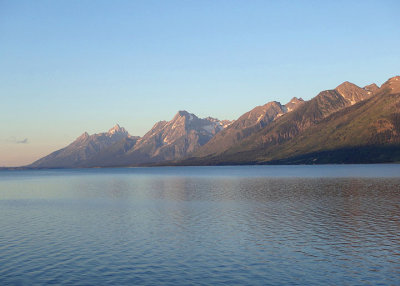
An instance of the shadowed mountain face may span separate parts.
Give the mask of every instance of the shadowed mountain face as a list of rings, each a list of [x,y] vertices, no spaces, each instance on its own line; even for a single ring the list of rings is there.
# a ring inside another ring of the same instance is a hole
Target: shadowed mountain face
[[[370,158],[370,162],[389,162],[396,159],[389,156],[389,150],[393,151],[393,145],[400,149],[400,77],[393,77],[377,89],[372,86],[363,89],[347,82],[332,90],[324,91],[309,101],[305,102],[295,110],[280,117],[270,124],[226,151],[206,158],[193,158],[191,163],[205,161],[212,162],[216,164],[238,163],[242,162],[253,163],[279,162],[286,163],[310,163],[310,158],[305,154],[319,154],[319,156],[330,154],[330,159],[326,161],[316,158],[316,162],[347,162],[368,162],[368,158],[354,160],[354,148],[365,146],[364,150],[370,150],[372,146],[392,146],[388,148],[382,148],[382,159]],[[337,154],[337,161],[333,161],[334,150],[340,150]]]
[[[49,168],[68,167],[79,167],[84,162],[91,159],[92,157],[116,143],[124,139],[129,138],[134,141],[137,140],[137,137],[131,137],[126,130],[118,125],[116,125],[107,132],[90,135],[86,132],[79,136],[76,140],[66,147],[54,152],[47,156],[40,159],[32,164],[31,167]]]

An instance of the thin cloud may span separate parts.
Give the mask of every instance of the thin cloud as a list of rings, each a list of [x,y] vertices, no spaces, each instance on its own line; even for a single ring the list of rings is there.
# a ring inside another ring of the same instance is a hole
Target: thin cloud
[[[28,142],[28,138],[26,138],[22,140],[17,141],[19,140],[16,141],[17,144],[27,144]]]
[[[29,143],[28,138],[22,139],[23,140],[18,139],[15,137],[11,137],[5,140],[5,141],[9,143],[16,144],[27,144]]]

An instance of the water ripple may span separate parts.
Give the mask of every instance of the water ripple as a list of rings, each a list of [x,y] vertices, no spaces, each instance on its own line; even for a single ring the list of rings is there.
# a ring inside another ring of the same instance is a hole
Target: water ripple
[[[135,175],[124,172],[117,174],[114,169],[110,174],[88,175],[64,172],[61,177],[47,174],[34,178],[0,180],[0,285],[34,285],[53,284],[76,285],[159,285],[191,285],[229,284],[264,285],[318,285],[322,284],[343,285],[375,284],[394,285],[400,281],[400,178],[281,178],[254,176],[161,176]]]

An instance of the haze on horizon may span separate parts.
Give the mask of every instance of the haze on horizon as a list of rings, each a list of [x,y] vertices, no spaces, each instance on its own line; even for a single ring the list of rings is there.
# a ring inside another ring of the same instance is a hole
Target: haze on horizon
[[[274,100],[286,103],[294,96],[308,100],[322,90],[333,88],[347,80],[362,87],[373,82],[380,85],[389,78],[399,74],[400,60],[398,49],[400,45],[400,26],[397,15],[400,5],[399,1],[303,1],[112,1],[0,1],[0,85],[1,107],[0,166],[18,166],[28,164],[39,158],[68,144],[85,131],[91,134],[106,131],[117,123],[124,127],[133,135],[142,135],[159,120],[170,120],[178,110],[186,110],[202,117],[212,116],[221,119],[234,119],[256,106]]]

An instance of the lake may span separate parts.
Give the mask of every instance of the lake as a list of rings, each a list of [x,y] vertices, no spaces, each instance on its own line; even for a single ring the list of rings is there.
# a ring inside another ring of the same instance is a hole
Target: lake
[[[400,285],[400,165],[325,165],[321,166],[266,166],[178,167],[96,169],[0,171],[0,285],[41,285],[45,284],[70,285],[213,285],[224,284],[257,285],[356,285],[365,284]]]

